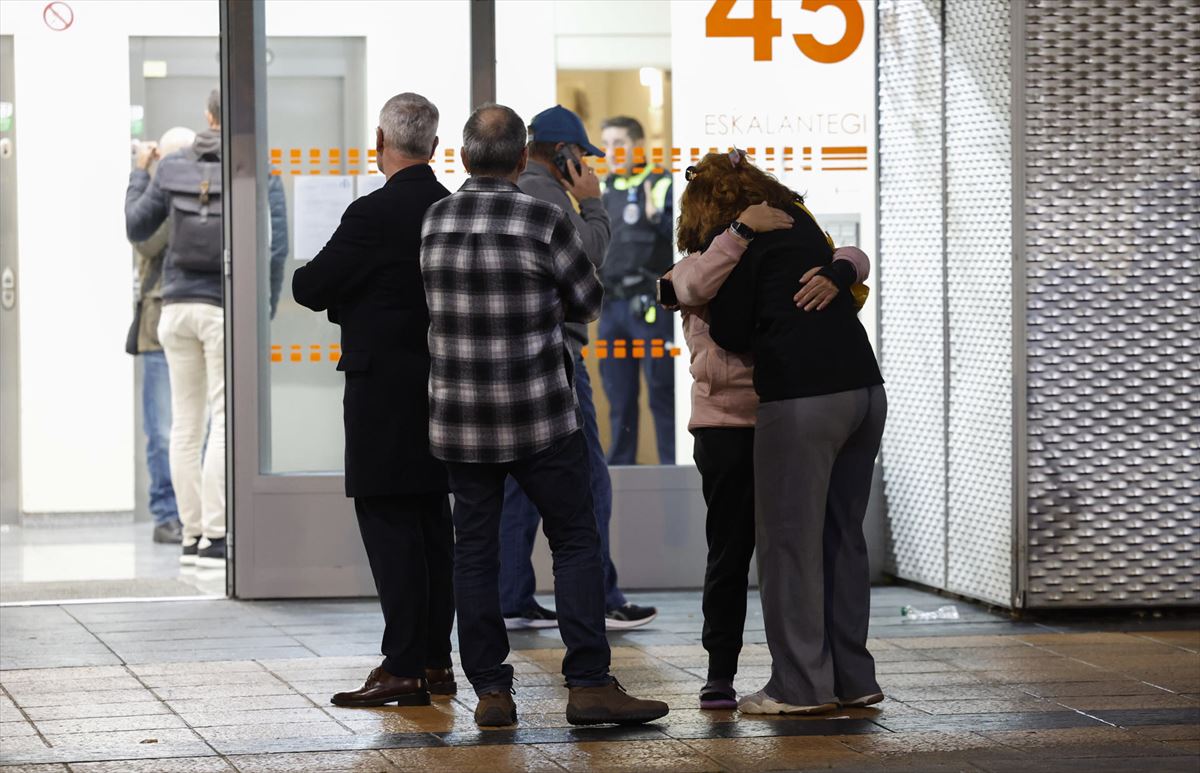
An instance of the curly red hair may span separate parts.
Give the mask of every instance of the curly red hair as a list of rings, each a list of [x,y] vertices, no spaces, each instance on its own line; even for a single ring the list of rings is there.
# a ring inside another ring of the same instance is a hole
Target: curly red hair
[[[681,197],[681,212],[677,228],[677,242],[679,250],[684,253],[702,252],[715,237],[747,207],[764,201],[779,209],[788,210],[797,202],[803,202],[803,197],[782,184],[775,178],[753,165],[741,151],[740,161],[735,164],[730,153],[709,153],[688,172],[690,179]]]

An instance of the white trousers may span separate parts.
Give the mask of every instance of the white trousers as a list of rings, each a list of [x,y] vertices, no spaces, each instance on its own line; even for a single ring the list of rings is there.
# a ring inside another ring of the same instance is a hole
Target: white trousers
[[[170,438],[170,467],[185,544],[202,537],[212,540],[226,535],[225,438],[224,312],[222,308],[204,303],[164,303],[158,329],[158,335],[166,356],[170,375],[172,415]]]

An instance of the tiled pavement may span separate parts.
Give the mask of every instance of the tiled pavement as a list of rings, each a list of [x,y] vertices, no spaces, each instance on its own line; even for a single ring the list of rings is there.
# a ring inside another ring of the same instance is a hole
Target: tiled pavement
[[[632,693],[667,699],[673,711],[665,720],[640,728],[570,729],[563,714],[566,693],[558,669],[562,646],[553,630],[512,635],[520,724],[512,729],[480,731],[473,725],[470,690],[428,708],[340,709],[327,704],[331,692],[357,685],[374,664],[380,621],[374,602],[176,602],[0,608],[0,771],[113,772],[164,771],[434,771],[609,770],[636,771],[780,770],[1049,771],[1200,771],[1200,620],[1193,616],[1019,622],[959,602],[963,620],[917,624],[899,620],[901,604],[934,607],[946,601],[905,587],[875,590],[872,645],[888,700],[875,709],[842,711],[825,718],[757,718],[696,710],[696,693],[704,675],[697,593],[638,594],[637,602],[658,604],[663,612],[652,628],[613,635],[614,671]],[[738,684],[744,692],[759,688],[769,671],[760,615],[752,611]]]

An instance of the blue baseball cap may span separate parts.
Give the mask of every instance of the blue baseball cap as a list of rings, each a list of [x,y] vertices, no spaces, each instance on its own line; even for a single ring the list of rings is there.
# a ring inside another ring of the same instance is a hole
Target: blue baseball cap
[[[556,105],[537,114],[529,125],[533,142],[561,142],[575,144],[584,148],[585,154],[602,157],[606,154],[588,141],[584,124],[576,114],[560,105]]]

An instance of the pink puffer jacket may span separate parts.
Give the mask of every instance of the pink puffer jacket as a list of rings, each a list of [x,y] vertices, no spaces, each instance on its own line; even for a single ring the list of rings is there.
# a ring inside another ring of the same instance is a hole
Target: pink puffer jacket
[[[691,417],[688,424],[688,430],[704,427],[753,427],[755,423],[758,400],[753,385],[753,361],[751,357],[726,351],[715,344],[709,333],[707,306],[743,255],[747,245],[727,231],[716,237],[705,252],[689,254],[673,267],[670,275],[681,306],[684,336],[690,351],[690,371],[693,378]],[[833,260],[849,260],[854,264],[860,283],[869,277],[870,261],[858,247],[849,246],[836,249]]]

